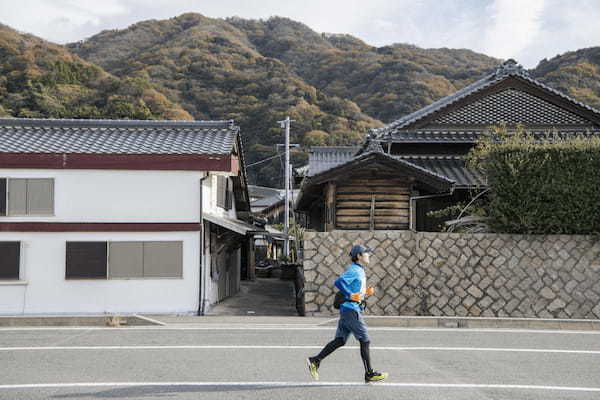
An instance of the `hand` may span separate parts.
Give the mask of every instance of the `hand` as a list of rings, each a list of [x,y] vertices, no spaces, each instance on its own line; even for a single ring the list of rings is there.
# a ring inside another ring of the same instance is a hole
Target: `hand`
[[[361,301],[360,297],[360,293],[354,293],[350,296],[350,300],[354,302],[359,302]]]
[[[367,287],[366,291],[366,295],[370,296],[374,294],[375,293],[375,289],[371,286],[370,286],[368,287]]]

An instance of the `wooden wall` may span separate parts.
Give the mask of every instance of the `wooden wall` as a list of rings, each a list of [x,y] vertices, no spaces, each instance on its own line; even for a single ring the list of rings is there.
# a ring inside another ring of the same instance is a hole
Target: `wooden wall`
[[[408,178],[402,179],[394,178],[386,179],[379,176],[377,179],[361,178],[355,178],[328,185],[335,185],[335,187],[327,186],[325,198],[335,198],[335,203],[332,212],[336,219],[327,227],[326,231],[331,231],[334,225],[336,229],[371,230],[409,230],[409,199],[412,183]]]

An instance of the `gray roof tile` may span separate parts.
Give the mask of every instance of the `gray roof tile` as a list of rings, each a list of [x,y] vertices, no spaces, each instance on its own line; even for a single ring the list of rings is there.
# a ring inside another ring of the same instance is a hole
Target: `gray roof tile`
[[[0,119],[0,152],[11,153],[72,153],[95,154],[228,154],[232,151],[239,129],[232,121],[144,121],[122,120],[70,120],[48,119]]]
[[[485,186],[485,178],[478,172],[467,168],[464,157],[456,155],[397,155],[391,157],[408,162],[417,167],[429,173],[443,177],[455,182],[456,187],[476,187]],[[359,147],[313,147],[309,161],[308,167],[310,172],[310,176],[312,176],[351,161],[357,158],[355,155]]]
[[[307,176],[312,176],[329,169],[353,159],[355,154],[359,151],[360,147],[358,146],[315,146],[311,148],[309,155],[308,173]]]
[[[539,88],[554,94],[586,110],[600,115],[600,111],[576,100],[534,79],[519,65],[513,60],[508,60],[497,68],[494,72],[458,91],[414,112],[373,131],[378,138],[383,138],[391,134],[404,133],[403,129],[416,122],[468,96],[472,95],[501,81],[511,76],[517,77],[531,83]],[[558,116],[553,115],[553,110],[545,106],[543,109],[536,108],[542,100],[536,98],[521,91],[513,90],[498,95],[491,109],[489,102],[481,101],[472,108],[471,112],[464,111],[462,115],[457,110],[450,121],[441,120],[437,123],[464,123],[489,124],[512,118],[510,114],[516,110],[503,109],[498,107],[501,102],[508,100],[510,104],[519,105],[536,100],[535,104],[528,103],[526,117],[529,122],[539,124],[567,123],[574,123],[581,124],[582,120],[573,113],[562,113]],[[491,110],[496,113],[503,113],[495,119],[484,115]],[[584,119],[584,123],[590,124],[592,123]]]

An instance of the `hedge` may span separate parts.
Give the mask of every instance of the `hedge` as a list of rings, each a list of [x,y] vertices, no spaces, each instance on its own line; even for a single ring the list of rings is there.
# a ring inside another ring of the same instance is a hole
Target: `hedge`
[[[544,140],[529,134],[514,136],[507,140],[495,140],[479,147],[479,165],[487,176],[489,189],[487,211],[492,229],[496,232],[531,234],[598,234],[600,230],[600,139],[580,136],[567,140],[549,134]]]

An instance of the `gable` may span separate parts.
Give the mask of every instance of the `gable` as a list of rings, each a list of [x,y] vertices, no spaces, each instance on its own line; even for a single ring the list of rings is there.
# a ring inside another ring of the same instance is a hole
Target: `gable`
[[[386,125],[372,130],[374,136],[381,139],[395,139],[411,131],[454,132],[471,130],[475,131],[504,122],[510,125],[521,123],[528,128],[548,129],[555,127],[562,131],[573,129],[584,131],[597,130],[600,125],[600,111],[576,100],[534,79],[515,60],[508,60],[502,64],[492,73],[456,92]]]
[[[493,93],[440,116],[430,123],[437,125],[490,125],[502,123],[546,126],[569,125],[567,126],[592,125],[590,121],[575,113],[560,107],[546,100],[535,96],[523,90],[509,88],[498,92]]]

